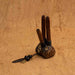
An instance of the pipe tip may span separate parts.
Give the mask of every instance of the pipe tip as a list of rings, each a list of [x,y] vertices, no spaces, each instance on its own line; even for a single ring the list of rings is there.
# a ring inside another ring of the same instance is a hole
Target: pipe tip
[[[45,15],[42,15],[42,17],[45,17]]]
[[[41,29],[36,29],[36,32],[39,32],[40,30]]]
[[[46,20],[49,20],[49,16],[48,17],[47,15]]]

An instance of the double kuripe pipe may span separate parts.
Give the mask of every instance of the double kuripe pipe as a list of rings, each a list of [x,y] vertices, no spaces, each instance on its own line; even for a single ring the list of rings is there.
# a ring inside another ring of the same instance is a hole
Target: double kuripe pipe
[[[37,31],[37,32],[40,42],[40,43],[44,44],[46,38],[46,41],[47,45],[51,45],[51,38],[50,25],[50,20],[48,16],[45,18],[44,14],[41,19],[42,20],[41,23],[42,34],[41,32],[38,28]]]

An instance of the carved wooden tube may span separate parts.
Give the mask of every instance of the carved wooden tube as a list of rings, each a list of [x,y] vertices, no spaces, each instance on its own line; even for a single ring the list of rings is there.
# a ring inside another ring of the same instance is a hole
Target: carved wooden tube
[[[51,37],[50,26],[50,21],[48,15],[46,18],[46,25],[47,33],[47,37],[48,45],[51,45]]]
[[[38,28],[37,31],[36,29],[40,42],[42,47],[45,47],[45,45],[42,34]]]
[[[45,16],[43,15],[42,17],[41,26],[43,39],[47,38],[44,36],[46,36],[45,33]]]

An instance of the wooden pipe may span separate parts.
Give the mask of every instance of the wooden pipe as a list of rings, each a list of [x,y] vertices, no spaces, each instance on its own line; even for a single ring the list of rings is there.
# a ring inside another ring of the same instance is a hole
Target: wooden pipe
[[[50,26],[50,21],[48,15],[46,18],[46,30],[47,36],[47,40],[46,44],[50,46],[51,46],[51,37]]]
[[[45,28],[46,30],[45,25],[45,16],[43,14],[41,21],[42,19],[41,24],[41,26],[43,39],[47,38],[46,37],[45,32],[46,31]]]
[[[45,47],[45,45],[42,34],[38,28],[37,31],[36,29],[40,42],[42,47]]]
[[[47,36],[47,40],[49,44],[50,46],[51,44],[51,37],[50,26],[50,20],[48,16],[46,18],[46,24]]]

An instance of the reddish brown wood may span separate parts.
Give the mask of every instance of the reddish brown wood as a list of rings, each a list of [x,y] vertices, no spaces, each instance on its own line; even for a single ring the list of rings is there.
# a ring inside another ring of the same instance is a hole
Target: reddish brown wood
[[[38,29],[36,30],[40,41],[40,43],[44,43],[43,37],[41,31]]]
[[[51,41],[51,37],[50,26],[50,20],[48,16],[46,18],[46,24],[47,36],[47,41]]]
[[[46,37],[45,32],[46,31],[45,28],[45,16],[43,15],[42,17],[41,26],[43,39],[47,38]]]

